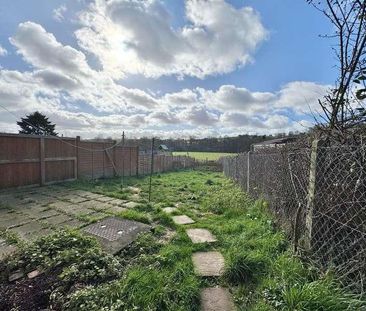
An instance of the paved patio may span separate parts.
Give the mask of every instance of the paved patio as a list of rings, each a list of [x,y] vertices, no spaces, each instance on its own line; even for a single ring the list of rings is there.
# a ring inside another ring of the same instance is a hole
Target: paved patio
[[[21,238],[27,241],[32,241],[39,237],[49,234],[55,229],[68,227],[73,228],[79,228],[85,226],[91,222],[115,215],[125,210],[130,202],[86,191],[75,190],[60,186],[48,186],[50,187],[35,188],[16,190],[12,190],[8,192],[0,192],[0,231],[7,230],[16,234]],[[7,252],[10,248],[4,243],[0,243],[0,252]]]

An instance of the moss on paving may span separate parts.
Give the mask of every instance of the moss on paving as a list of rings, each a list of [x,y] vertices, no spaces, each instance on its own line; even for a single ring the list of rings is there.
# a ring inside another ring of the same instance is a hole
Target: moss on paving
[[[71,188],[91,191],[118,198],[130,196],[127,186],[141,187],[140,205],[119,214],[119,216],[152,224],[154,228],[153,232],[141,235],[139,239],[115,257],[105,254],[92,239],[83,237],[76,231],[64,231],[38,241],[34,244],[21,245],[21,254],[7,262],[7,270],[21,268],[27,270],[41,267],[45,275],[58,275],[58,283],[49,291],[45,290],[46,300],[55,310],[165,310],[178,311],[199,310],[199,292],[202,287],[220,285],[231,288],[239,310],[320,310],[324,311],[345,310],[362,310],[364,303],[341,290],[330,273],[320,274],[310,267],[305,265],[291,253],[284,233],[276,230],[264,202],[251,200],[235,185],[218,173],[197,171],[184,171],[153,176],[152,203],[147,203],[148,178],[125,178],[122,189],[120,179],[104,180],[94,182],[80,181],[65,185]],[[226,272],[222,277],[200,278],[195,275],[191,259],[192,252],[218,250],[224,255],[226,262]],[[185,232],[185,228],[206,228],[214,234],[219,241],[209,244],[193,244]],[[184,213],[197,222],[188,226],[176,226],[162,208],[172,206],[179,202],[177,214]],[[168,244],[162,239],[167,229],[177,231]],[[4,285],[7,271],[2,274]]]

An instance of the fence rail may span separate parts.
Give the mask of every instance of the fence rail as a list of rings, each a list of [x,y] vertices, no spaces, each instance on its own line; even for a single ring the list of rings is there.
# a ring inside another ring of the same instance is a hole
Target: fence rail
[[[15,187],[35,185],[45,185],[62,181],[74,180],[80,178],[94,179],[103,177],[124,176],[132,176],[149,174],[151,169],[151,155],[139,155],[139,147],[132,147],[122,146],[111,140],[96,141],[88,140],[82,140],[78,137],[74,138],[59,138],[52,136],[20,135],[15,134],[0,134],[0,189]],[[193,167],[195,163],[193,158],[182,156],[155,155],[153,172],[163,172],[176,169]]]
[[[239,154],[234,157],[226,157],[222,159],[224,174],[235,181],[254,198],[264,197],[269,203],[270,209],[276,219],[290,236],[296,250],[298,247],[302,254],[307,256],[324,271],[328,269],[333,270],[343,284],[351,290],[358,293],[363,293],[366,289],[366,161],[366,153],[365,146],[347,146],[327,147],[320,141],[315,141],[311,148],[296,148],[292,146],[277,149],[271,148],[264,150]]]

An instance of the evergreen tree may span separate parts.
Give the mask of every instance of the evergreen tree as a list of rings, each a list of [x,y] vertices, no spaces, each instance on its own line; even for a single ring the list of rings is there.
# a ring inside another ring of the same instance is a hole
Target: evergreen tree
[[[21,118],[21,121],[18,121],[17,124],[21,129],[19,132],[21,134],[45,135],[51,135],[56,136],[59,134],[55,132],[55,124],[52,124],[46,116],[37,111],[33,113],[28,115],[24,118]]]

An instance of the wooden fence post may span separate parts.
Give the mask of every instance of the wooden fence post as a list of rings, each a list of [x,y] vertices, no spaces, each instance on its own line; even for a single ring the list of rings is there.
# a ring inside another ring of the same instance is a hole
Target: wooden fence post
[[[40,137],[40,184],[41,186],[45,185],[46,180],[45,163],[45,142],[44,137]]]
[[[139,148],[137,145],[136,150],[136,175],[138,178],[139,174]]]
[[[309,180],[307,201],[306,216],[305,223],[306,227],[305,234],[305,249],[310,250],[312,246],[313,234],[313,229],[314,225],[313,222],[314,216],[314,212],[316,208],[317,202],[317,194],[319,190],[319,183],[321,176],[320,162],[321,158],[321,148],[325,145],[323,140],[314,140],[312,144],[310,163],[310,167]]]
[[[75,178],[78,179],[79,179],[79,162],[80,164],[79,155],[79,150],[80,140],[80,136],[77,136],[76,139],[75,143],[76,145],[76,155],[75,172]]]

